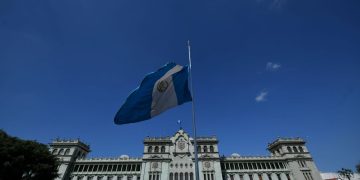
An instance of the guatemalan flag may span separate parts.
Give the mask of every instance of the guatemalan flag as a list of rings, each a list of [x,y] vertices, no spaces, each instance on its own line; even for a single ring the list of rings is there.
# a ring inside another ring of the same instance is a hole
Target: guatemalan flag
[[[155,72],[150,73],[144,78],[139,87],[134,90],[128,97],[125,102],[117,113],[114,119],[115,124],[122,124],[133,123],[146,120],[151,118],[167,110],[168,109],[192,100],[190,92],[188,88],[188,66],[183,67],[174,63],[169,63],[164,66]]]

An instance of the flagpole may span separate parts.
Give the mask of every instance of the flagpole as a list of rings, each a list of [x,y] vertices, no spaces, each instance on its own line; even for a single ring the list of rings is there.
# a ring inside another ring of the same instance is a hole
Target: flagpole
[[[192,121],[193,125],[194,143],[195,161],[195,180],[200,180],[199,175],[198,155],[197,140],[196,130],[195,113],[195,104],[193,87],[192,78],[192,70],[191,55],[190,42],[189,40],[187,41],[188,49],[189,69],[190,88],[190,89],[192,96]]]

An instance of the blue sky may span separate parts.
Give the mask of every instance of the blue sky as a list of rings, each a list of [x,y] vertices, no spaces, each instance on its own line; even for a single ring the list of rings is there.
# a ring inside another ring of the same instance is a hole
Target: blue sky
[[[186,40],[190,39],[192,44],[193,74],[198,136],[216,135],[220,141],[220,153],[226,155],[236,152],[242,155],[267,155],[266,145],[277,137],[304,137],[308,142],[308,146],[320,171],[335,171],[343,167],[352,168],[360,161],[360,77],[360,2],[355,0],[342,1],[278,0],[239,0],[175,1],[115,0],[111,1],[77,0],[51,1],[47,0],[31,1],[1,0],[0,8],[0,127],[12,135],[25,139],[32,139],[48,144],[53,138],[80,138],[91,145],[91,157],[115,157],[124,154],[138,157],[142,155],[142,139],[147,136],[172,136],[178,129],[177,120],[182,120],[184,129],[191,134],[191,104],[188,103],[166,112],[151,120],[140,123],[120,126],[113,124],[113,117],[130,92],[135,88],[146,74],[157,69],[171,60],[183,65],[187,64]]]

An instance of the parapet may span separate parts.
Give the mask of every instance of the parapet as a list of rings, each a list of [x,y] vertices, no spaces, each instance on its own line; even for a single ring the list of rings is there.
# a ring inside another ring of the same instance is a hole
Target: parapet
[[[295,137],[297,138],[278,138],[274,141],[273,142],[268,144],[268,149],[273,149],[271,148],[275,147],[280,144],[304,144],[306,143],[305,140],[299,137]]]
[[[51,142],[53,143],[49,143],[49,145],[54,147],[63,146],[79,146],[83,149],[88,150],[86,151],[90,151],[90,145],[86,144],[78,139],[62,139],[56,138],[56,139]]]

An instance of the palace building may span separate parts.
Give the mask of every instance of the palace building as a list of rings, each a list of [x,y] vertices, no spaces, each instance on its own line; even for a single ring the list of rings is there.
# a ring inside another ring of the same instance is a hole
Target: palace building
[[[58,179],[65,180],[170,180],[195,180],[194,139],[187,134],[184,130],[180,129],[171,137],[157,137],[151,138],[147,136],[144,140],[144,149],[142,158],[134,158],[124,155],[117,158],[85,158],[90,151],[90,147],[79,140],[54,140],[50,145],[50,152],[59,158],[60,164],[58,169],[59,175]],[[270,152],[270,156],[241,156],[237,153],[227,157],[219,155],[218,146],[218,139],[215,137],[197,137],[197,144],[200,180],[322,180],[320,174],[305,144],[306,142],[300,138],[278,138],[273,142],[268,144],[267,148]]]

